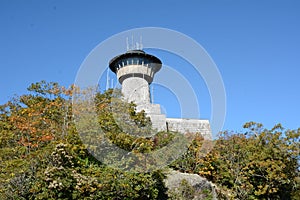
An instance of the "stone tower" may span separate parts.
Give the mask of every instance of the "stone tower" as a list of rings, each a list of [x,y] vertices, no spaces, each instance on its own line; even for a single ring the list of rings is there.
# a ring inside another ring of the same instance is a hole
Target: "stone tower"
[[[137,111],[145,110],[145,111],[150,118],[152,123],[153,128],[160,130],[166,130],[166,116],[161,113],[160,104],[152,104],[150,100],[150,93],[149,86],[152,82],[155,74],[157,72],[161,69],[162,63],[158,58],[152,55],[148,54],[141,50],[130,50],[123,54],[117,56],[110,61],[109,66],[112,71],[116,74],[119,81],[122,86],[122,93],[125,99],[129,102],[133,102],[137,105],[136,107]]]
[[[148,54],[142,50],[130,50],[125,53],[117,56],[112,59],[109,63],[109,68],[116,74],[119,81],[122,86],[122,93],[125,99],[129,102],[134,102],[137,106],[137,111],[145,110],[146,114],[150,117],[152,124],[153,128],[157,129],[158,131],[163,130],[167,130],[178,131],[184,133],[192,133],[201,132],[204,137],[209,138],[211,134],[210,128],[208,120],[190,119],[166,118],[166,116],[161,113],[160,104],[152,104],[150,100],[150,93],[149,86],[152,82],[155,74],[160,70],[162,66],[162,62],[156,57],[152,55]]]

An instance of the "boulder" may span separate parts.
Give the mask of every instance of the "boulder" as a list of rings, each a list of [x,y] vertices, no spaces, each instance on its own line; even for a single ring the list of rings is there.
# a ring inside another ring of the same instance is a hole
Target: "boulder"
[[[205,200],[213,199],[217,199],[216,194],[215,185],[206,179],[196,174],[183,173],[173,170],[171,170],[166,173],[165,185],[168,189],[168,195],[170,199],[183,200],[190,200],[207,199]]]

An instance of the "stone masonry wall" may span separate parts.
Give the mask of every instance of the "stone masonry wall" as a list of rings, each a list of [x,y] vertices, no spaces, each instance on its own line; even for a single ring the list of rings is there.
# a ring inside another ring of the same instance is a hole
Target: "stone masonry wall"
[[[167,129],[171,131],[177,131],[183,133],[201,133],[204,138],[207,139],[212,139],[211,136],[211,132],[210,125],[208,120],[190,119],[170,118],[166,118]]]
[[[142,104],[137,105],[137,111],[139,111],[144,110],[151,120],[153,128],[158,130],[156,131],[175,131],[183,133],[201,133],[204,138],[210,140],[212,139],[211,131],[210,127],[209,120],[192,119],[170,118],[166,118],[166,116],[165,115],[161,113],[160,105],[158,104]]]

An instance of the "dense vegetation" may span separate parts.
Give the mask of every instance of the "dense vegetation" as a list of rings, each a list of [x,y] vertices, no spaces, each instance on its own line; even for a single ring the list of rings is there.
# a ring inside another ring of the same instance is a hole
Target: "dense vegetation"
[[[197,137],[189,148],[187,153],[183,157],[172,164],[172,167],[181,171],[192,173],[196,173],[206,178],[219,186],[221,191],[225,196],[237,199],[300,199],[299,157],[300,149],[300,129],[296,130],[284,130],[280,124],[276,125],[270,130],[266,129],[260,124],[249,122],[243,126],[249,130],[243,133],[223,132],[215,143],[211,151],[204,156],[201,156],[203,146],[201,137]]]
[[[74,87],[66,88],[60,86],[56,83],[47,83],[43,81],[32,85],[28,88],[29,93],[15,98],[0,107],[0,199],[168,199],[163,181],[164,177],[163,169],[150,172],[132,173],[112,168],[95,159],[91,152],[87,151],[77,132],[72,113],[72,98]],[[199,174],[217,185],[220,198],[229,199],[300,199],[299,161],[300,137],[300,130],[285,130],[279,124],[270,130],[266,129],[260,124],[252,122],[245,124],[246,132],[242,133],[226,132],[221,133],[220,138],[212,143],[203,140],[200,133],[193,141],[184,155],[169,166],[180,171]],[[123,104],[118,107],[118,113],[130,113],[124,117],[124,123],[128,122],[128,133],[121,130],[111,114],[111,108],[113,92],[109,90],[104,93],[98,93],[95,97],[95,102],[99,125],[105,131],[105,135],[111,142],[128,151],[145,153],[161,148],[177,137],[178,133],[161,132],[150,138],[137,137],[135,129],[130,128],[132,123],[141,131],[147,131],[151,129],[151,122],[143,112],[135,112],[133,104]]]

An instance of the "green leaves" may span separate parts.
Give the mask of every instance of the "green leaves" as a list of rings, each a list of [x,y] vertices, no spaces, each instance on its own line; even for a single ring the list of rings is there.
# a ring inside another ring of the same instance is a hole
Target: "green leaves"
[[[221,133],[219,138],[214,146],[213,150],[203,157],[195,156],[200,151],[202,144],[200,139],[198,143],[194,143],[189,147],[189,151],[172,167],[188,172],[197,173],[216,183],[224,188],[224,190],[229,190],[234,194],[235,198],[242,199],[274,199],[291,198],[292,193],[296,193],[296,191],[300,189],[295,187],[299,176],[299,138],[300,140],[299,130],[286,130],[279,124],[275,125],[271,130],[266,129],[260,124],[249,122],[243,126],[249,130],[244,133],[225,132]]]
[[[81,127],[86,138],[90,143],[88,151],[77,131],[72,114],[72,105],[70,100],[76,87],[65,88],[55,83],[48,83],[44,81],[33,84],[29,87],[30,94],[23,95],[0,106],[0,199],[166,199],[166,189],[163,183],[164,176],[160,170],[149,173],[130,173],[110,168],[93,157],[97,152],[97,146],[103,137],[96,134],[100,128],[105,136],[113,144],[124,150],[140,155],[162,149],[175,140],[184,140],[183,136],[176,133],[166,132],[152,133],[151,122],[144,112],[135,112],[135,104],[127,104],[115,97],[121,97],[121,92],[109,90],[104,93],[97,93],[93,99],[97,115],[93,122],[98,126],[89,127],[88,117],[82,121]],[[300,181],[299,175],[300,141],[300,128],[296,130],[286,130],[279,123],[270,129],[265,129],[261,123],[249,122],[244,125],[245,132],[221,132],[218,141],[205,141],[198,133],[187,151],[181,158],[172,163],[171,167],[184,172],[196,173],[219,185],[219,193],[228,197],[238,199],[299,199],[300,195],[299,191]],[[113,158],[119,159],[119,155],[113,152],[103,152]],[[131,160],[126,163],[120,163],[126,165],[142,161],[138,156],[136,160]],[[163,154],[174,154],[169,149]],[[187,187],[183,196],[189,196]],[[84,111],[79,105],[79,112]],[[175,145],[174,150],[179,150]]]
[[[164,189],[161,177],[161,172],[134,174],[136,173],[127,173],[107,167],[97,160],[88,152],[76,130],[71,113],[72,105],[70,99],[73,87],[67,89],[55,83],[47,83],[44,81],[33,84],[28,88],[31,94],[23,95],[0,107],[0,199],[128,199],[156,199]],[[154,142],[148,139],[138,137],[139,131],[146,131],[151,124],[149,118],[145,118],[145,112],[137,113],[133,104],[122,104],[118,100],[119,112],[124,118],[120,118],[121,122],[130,130],[133,135],[122,131],[110,111],[112,98],[118,95],[110,90],[105,93],[96,95],[95,101],[98,114],[98,123],[110,140],[122,148],[134,151],[145,152],[149,151],[155,147]],[[95,148],[100,140],[92,132],[86,132],[91,141],[95,141]],[[131,124],[135,124],[137,128],[131,128]],[[95,127],[95,131],[99,130]]]

